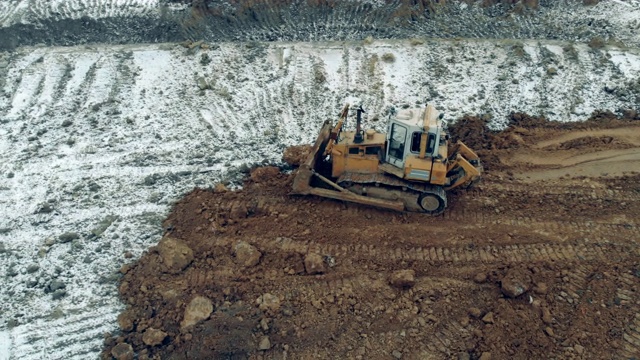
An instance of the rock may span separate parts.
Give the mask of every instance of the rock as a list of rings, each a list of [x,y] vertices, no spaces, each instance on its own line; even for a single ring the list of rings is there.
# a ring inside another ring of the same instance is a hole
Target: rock
[[[487,281],[487,277],[486,273],[479,273],[475,275],[473,281],[479,284],[481,283],[485,283]]]
[[[125,311],[118,315],[117,320],[118,323],[121,330],[127,332],[133,330],[134,325],[133,321],[133,317],[130,311]]]
[[[79,239],[79,235],[75,232],[66,232],[66,233],[59,235],[58,238],[61,243],[67,243],[73,240],[78,239]]]
[[[53,292],[60,289],[63,289],[67,286],[61,281],[57,280],[53,280],[45,289],[45,292]]]
[[[35,212],[40,213],[50,213],[54,211],[53,207],[49,203],[45,203],[40,206],[40,208]]]
[[[210,86],[206,79],[203,77],[199,77],[197,80],[197,84],[199,89],[201,90],[205,90],[210,88]]]
[[[551,314],[548,308],[544,307],[542,307],[541,310],[541,317],[543,322],[548,325],[552,323],[553,321],[552,315]]]
[[[482,316],[482,321],[487,324],[493,324],[494,322],[494,316],[493,312],[488,312],[483,318]]]
[[[277,177],[280,173],[280,169],[276,167],[272,166],[267,166],[265,167],[260,167],[256,168],[251,171],[250,176],[253,181],[258,183],[268,181]]]
[[[482,316],[482,312],[479,308],[473,307],[472,307],[468,309],[468,314],[474,318],[479,318]]]
[[[503,294],[511,298],[514,298],[523,294],[528,291],[531,287],[531,278],[529,274],[525,271],[517,269],[510,269],[501,281],[501,290]]]
[[[205,320],[209,317],[213,310],[213,306],[211,301],[207,298],[202,296],[196,296],[187,306],[184,313],[184,317],[181,323],[181,328],[186,328],[190,326],[194,325],[203,320]]]
[[[544,283],[540,282],[542,283],[538,283],[533,289],[536,294],[538,294],[542,295],[547,294],[548,290],[548,286]]]
[[[67,293],[66,290],[60,289],[55,291],[54,291],[52,295],[52,299],[54,300],[58,300],[65,296],[66,296]]]
[[[392,356],[397,359],[401,359],[403,355],[400,351],[396,350],[393,350],[392,352]]]
[[[577,354],[582,355],[584,352],[584,347],[582,345],[578,344],[577,344],[573,347]]]
[[[280,308],[280,299],[276,296],[269,293],[266,293],[258,298],[259,309],[263,311],[268,312],[273,314],[277,312]]]
[[[134,358],[134,354],[132,346],[126,343],[120,343],[113,347],[111,351],[111,355],[117,360],[133,360]]]
[[[235,202],[231,207],[229,215],[229,218],[233,220],[238,220],[242,219],[247,218],[248,214],[248,210],[245,205],[239,202]]]
[[[271,347],[271,345],[270,340],[268,336],[263,336],[260,341],[258,347],[259,350],[261,350],[265,351],[270,349]]]
[[[68,119],[67,119],[63,121],[61,125],[63,127],[67,127],[71,125],[72,125],[72,121]]]
[[[213,189],[213,192],[216,193],[222,193],[227,192],[229,191],[227,187],[222,183],[216,183]]]
[[[158,244],[157,249],[163,261],[163,271],[169,273],[178,273],[185,269],[193,260],[194,258],[193,252],[184,241],[170,237],[165,237]]]
[[[234,254],[236,258],[236,262],[241,265],[245,267],[252,267],[257,265],[260,261],[262,254],[257,248],[248,243],[244,241],[239,241],[234,247]]]
[[[143,334],[142,339],[145,344],[149,346],[155,346],[161,344],[167,336],[167,335],[168,334],[163,331],[157,329],[151,328],[147,328]]]
[[[389,283],[393,286],[398,288],[405,289],[409,288],[415,285],[415,271],[411,269],[403,270],[396,271],[391,275],[389,279]]]
[[[27,273],[33,273],[39,270],[39,265],[37,264],[31,264],[26,268]]]
[[[312,149],[311,145],[300,145],[298,146],[291,146],[285,149],[283,153],[283,161],[287,163],[292,166],[298,166],[305,161]]]
[[[544,330],[544,331],[548,336],[553,337],[555,335],[553,329],[550,327],[546,327]]]
[[[489,352],[483,352],[480,357],[479,360],[491,360],[491,353]]]
[[[326,272],[326,266],[323,259],[319,254],[314,253],[310,253],[305,256],[304,261],[304,265],[306,273],[311,275],[316,274],[320,274]]]
[[[460,352],[458,355],[457,359],[460,360],[470,360],[471,358],[469,354],[470,353],[464,352]]]
[[[263,331],[265,331],[265,332],[269,330],[269,323],[267,319],[268,318],[262,318],[260,322],[260,325]]]

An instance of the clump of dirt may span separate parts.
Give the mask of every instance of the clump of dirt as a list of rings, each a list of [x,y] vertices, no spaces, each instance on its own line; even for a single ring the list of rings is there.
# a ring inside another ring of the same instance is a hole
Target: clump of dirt
[[[308,145],[300,145],[296,146],[291,146],[286,148],[283,153],[283,161],[288,164],[292,166],[298,166],[305,161],[312,149],[312,146]]]
[[[496,169],[472,190],[450,194],[449,208],[439,218],[413,213],[398,213],[320,198],[289,195],[294,174],[287,175],[269,167],[254,169],[240,191],[196,189],[177,203],[163,225],[166,230],[163,240],[134,263],[123,266],[119,292],[127,308],[119,318],[120,332],[106,339],[102,359],[134,354],[139,359],[304,359],[309,358],[398,359],[506,358],[631,358],[640,353],[634,338],[640,331],[636,320],[640,315],[637,235],[640,230],[640,195],[638,174],[612,178],[549,179],[532,183],[518,182],[510,173]],[[478,132],[455,132],[501,162],[507,154],[561,136],[584,138],[582,131],[529,127],[536,120],[524,118],[503,133],[489,133],[481,119],[469,117],[465,121]]]

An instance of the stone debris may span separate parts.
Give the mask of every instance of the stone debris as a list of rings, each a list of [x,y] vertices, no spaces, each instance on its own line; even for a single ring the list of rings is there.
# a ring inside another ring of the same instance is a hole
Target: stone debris
[[[314,253],[310,253],[305,256],[304,260],[304,264],[305,270],[309,275],[320,274],[326,272],[326,265],[324,261],[323,257],[318,254]]]
[[[147,328],[143,334],[143,335],[142,339],[145,344],[149,346],[155,346],[161,344],[167,336],[167,335],[168,334],[161,330],[152,328]]]
[[[165,237],[158,243],[157,250],[163,261],[163,267],[165,272],[172,273],[178,273],[182,271],[193,261],[194,257],[193,252],[185,242],[179,239],[169,237]]]
[[[201,296],[196,296],[187,306],[185,310],[183,320],[181,323],[181,328],[185,328],[189,327],[209,318],[209,317],[213,311],[213,306],[211,300],[205,297]]]
[[[133,349],[131,345],[126,343],[120,343],[113,347],[111,351],[111,355],[117,360],[133,360],[134,358],[134,354]]]
[[[513,298],[517,297],[523,294],[528,291],[531,287],[531,279],[530,275],[523,271],[515,269],[510,269],[501,281],[501,289],[502,293],[508,297]]]
[[[402,270],[396,271],[391,275],[389,279],[389,283],[393,286],[398,288],[405,289],[415,286],[415,271],[410,269],[408,270]]]
[[[245,267],[252,267],[257,265],[260,261],[262,254],[256,247],[244,241],[239,241],[241,242],[236,243],[233,249],[234,253],[237,263]]]

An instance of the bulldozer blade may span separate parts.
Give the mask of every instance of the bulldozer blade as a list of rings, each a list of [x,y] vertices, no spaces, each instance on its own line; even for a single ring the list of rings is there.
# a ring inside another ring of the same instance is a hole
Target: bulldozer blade
[[[368,197],[356,194],[344,188],[322,175],[316,172],[316,166],[323,156],[326,147],[331,137],[332,126],[330,122],[325,122],[313,147],[306,160],[300,166],[294,179],[292,189],[292,194],[307,195],[312,195],[339,200],[351,202],[399,211],[404,211],[406,206],[401,202]],[[312,181],[315,176],[334,190],[311,186]]]
[[[330,137],[332,128],[330,121],[326,121],[323,126],[316,140],[312,149],[307,158],[300,166],[294,179],[292,193],[304,195],[310,194],[311,187],[311,183],[316,164],[320,159],[323,154]]]

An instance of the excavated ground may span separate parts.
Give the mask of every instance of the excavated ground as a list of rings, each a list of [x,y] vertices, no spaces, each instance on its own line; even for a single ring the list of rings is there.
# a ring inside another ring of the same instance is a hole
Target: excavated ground
[[[450,206],[443,216],[431,217],[413,213],[403,214],[313,197],[288,196],[293,176],[268,168],[255,169],[241,191],[195,190],[178,203],[164,223],[167,238],[177,238],[177,252],[166,251],[166,244],[151,248],[141,259],[124,267],[119,293],[129,308],[119,317],[122,332],[106,339],[103,359],[115,354],[125,358],[135,352],[140,359],[246,359],[623,359],[640,357],[640,222],[640,121],[615,119],[609,114],[600,114],[581,124],[557,124],[516,114],[509,129],[496,134],[487,130],[482,119],[468,117],[458,122],[451,132],[481,152],[487,170],[483,182],[471,190],[451,193]],[[180,327],[186,312],[190,317],[199,312],[184,308],[198,295],[211,300],[213,312],[200,309],[203,320],[192,326]],[[180,260],[187,268],[170,271]]]

